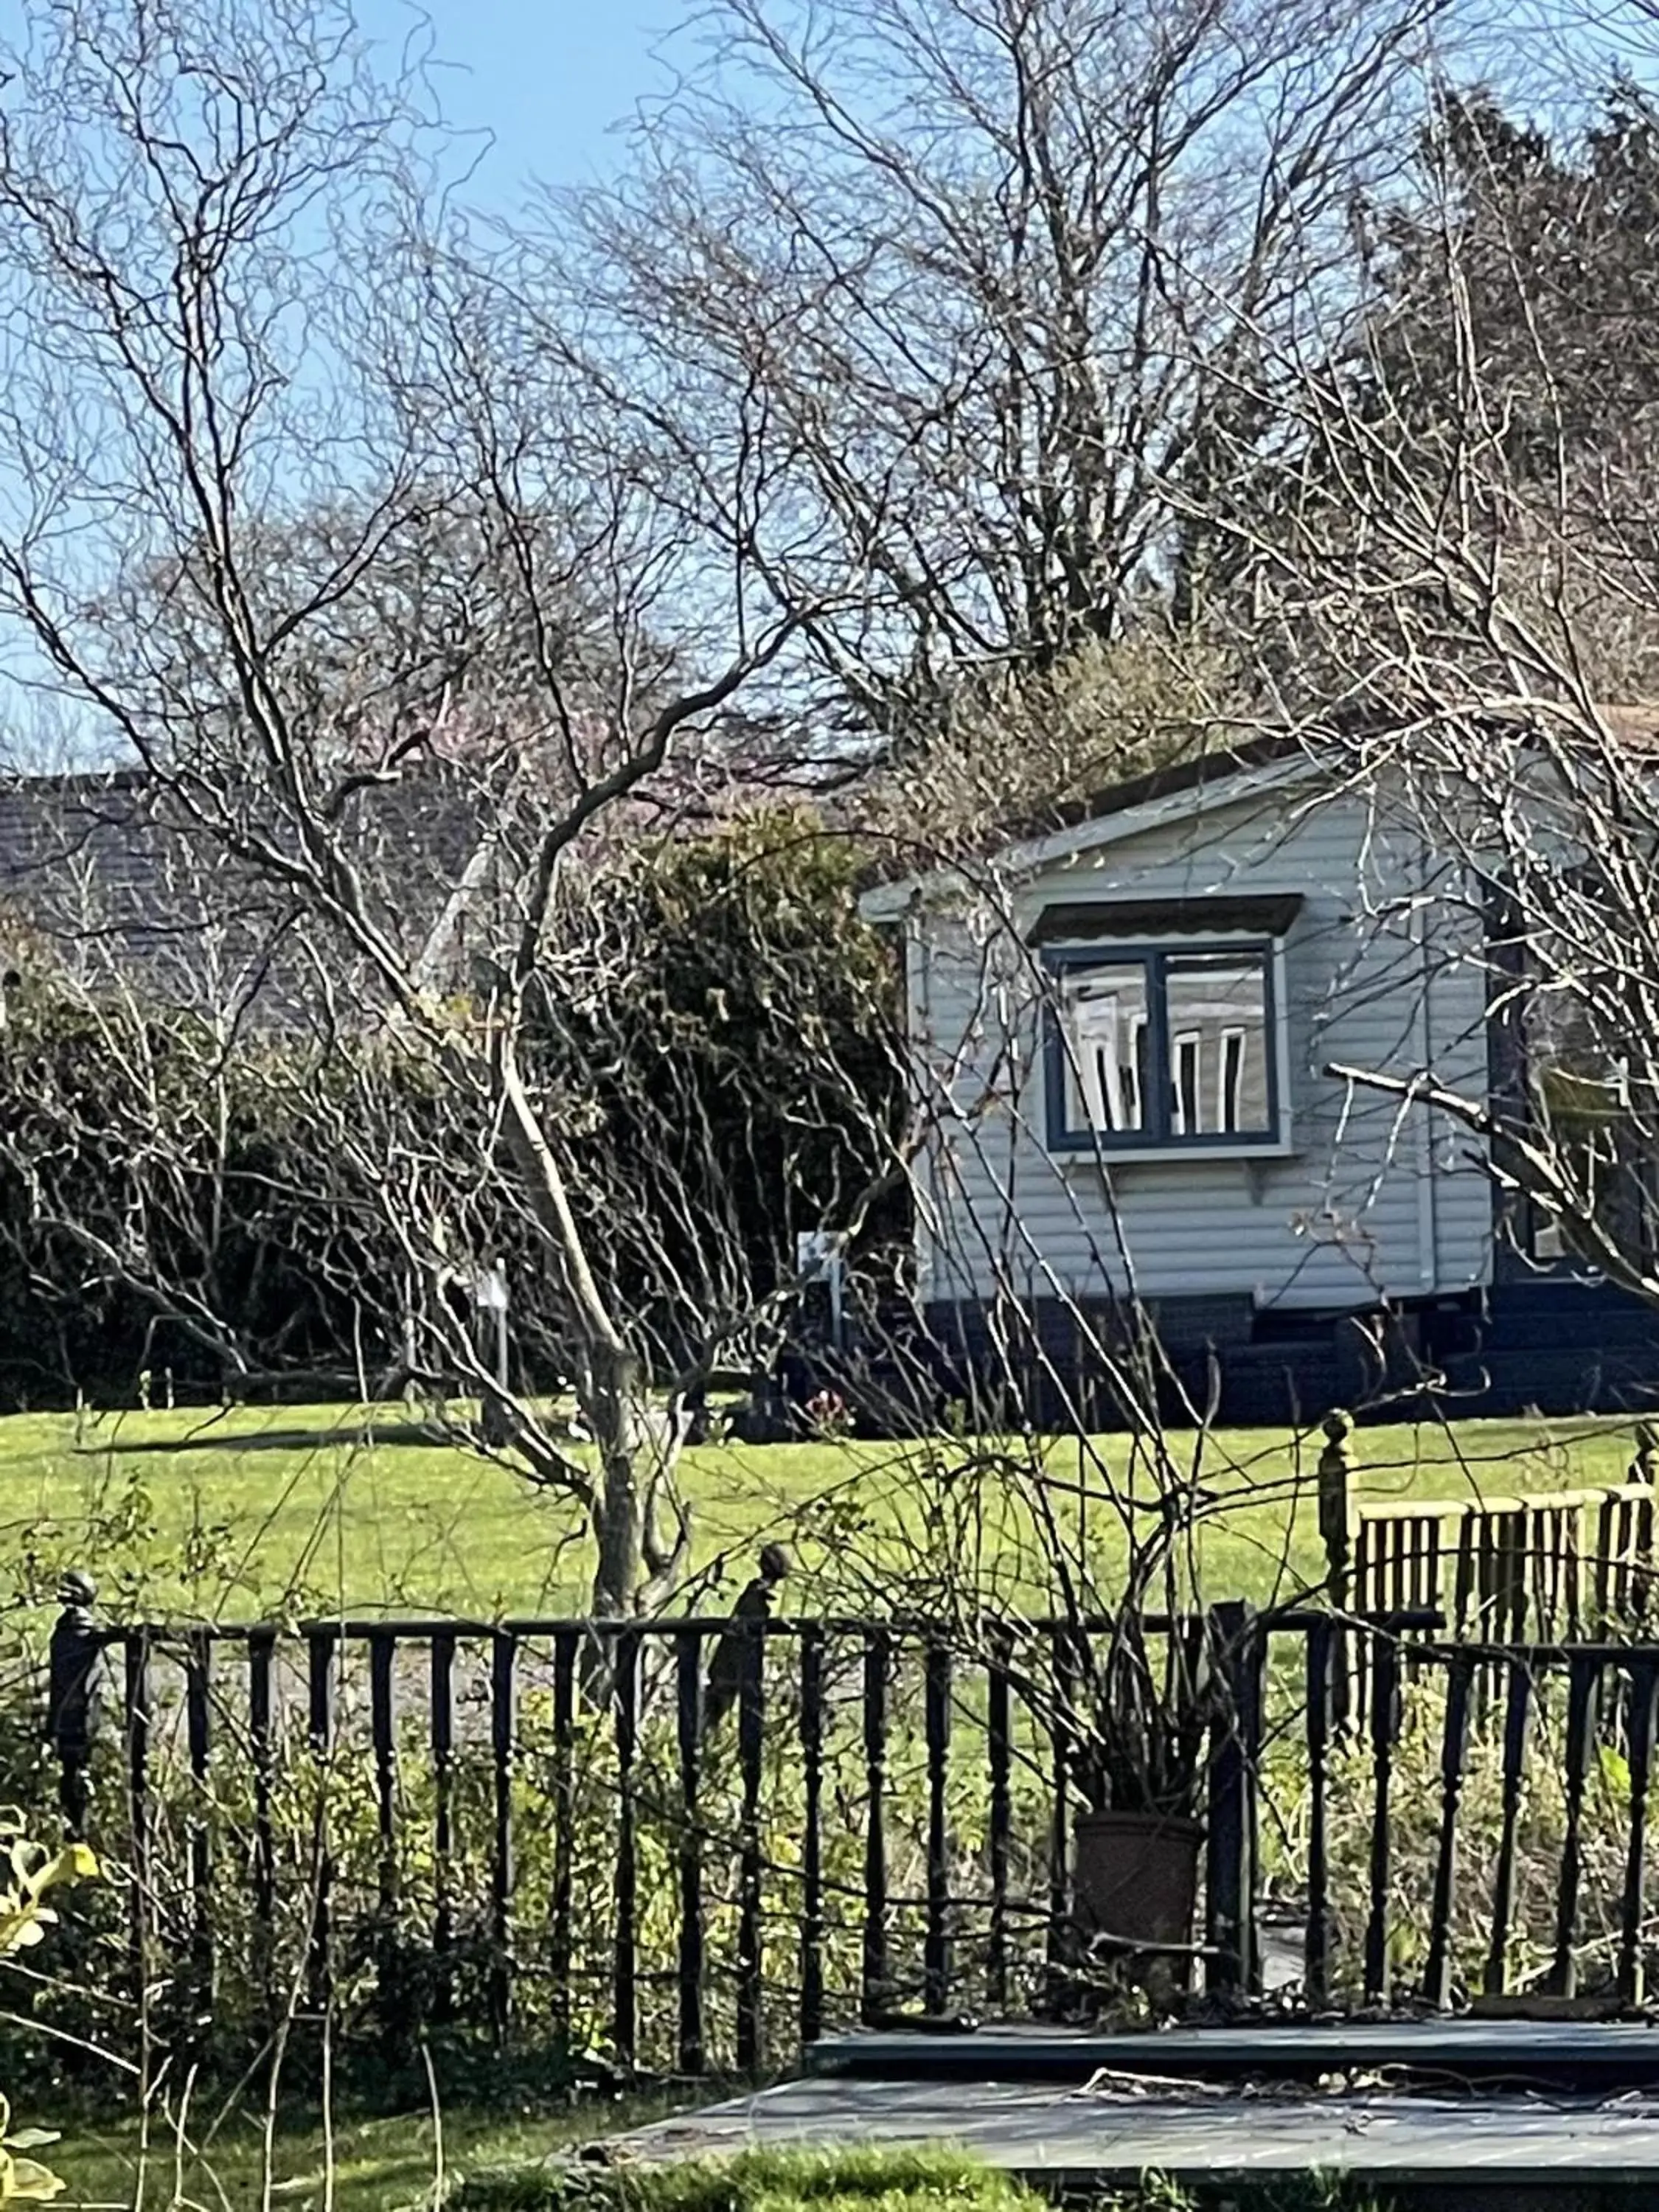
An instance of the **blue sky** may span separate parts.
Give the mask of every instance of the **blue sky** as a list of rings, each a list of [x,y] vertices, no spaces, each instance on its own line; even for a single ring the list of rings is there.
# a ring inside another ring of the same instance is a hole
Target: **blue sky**
[[[531,177],[554,184],[590,180],[619,161],[623,148],[611,126],[629,115],[641,95],[665,87],[670,76],[653,53],[686,18],[696,0],[357,0],[354,11],[362,33],[395,53],[411,38],[432,49],[434,84],[448,120],[462,130],[492,135],[471,197],[499,213],[515,206]],[[0,36],[14,41],[23,37],[32,0],[0,0]]]
[[[694,0],[356,0],[355,12],[362,32],[397,54],[407,40],[431,51],[433,86],[447,121],[462,132],[477,135],[478,156],[464,195],[471,204],[500,215],[517,209],[532,179],[556,185],[595,179],[626,156],[614,125],[630,116],[639,100],[672,81],[653,52],[684,18]],[[9,625],[0,635],[0,731],[15,719],[11,679],[40,672],[32,645],[17,638]],[[33,0],[0,0],[0,37],[15,40],[24,35]]]
[[[592,179],[620,158],[620,143],[611,127],[665,77],[652,51],[684,14],[666,0],[431,0],[418,9],[404,0],[359,0],[359,22],[371,36],[397,44],[429,21],[435,87],[449,120],[461,129],[485,128],[494,136],[470,196],[501,213],[515,205],[529,177],[557,185]]]

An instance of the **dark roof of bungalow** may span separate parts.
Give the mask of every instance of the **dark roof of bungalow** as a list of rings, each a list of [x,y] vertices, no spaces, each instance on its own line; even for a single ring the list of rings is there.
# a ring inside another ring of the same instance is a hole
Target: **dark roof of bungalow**
[[[271,873],[228,854],[222,831],[198,823],[144,770],[0,777],[0,916],[8,916],[86,984],[142,975],[145,988],[167,1002],[224,1012],[260,1002],[267,1018],[292,1018],[318,992],[303,944],[310,917]],[[551,803],[532,792],[506,806],[471,773],[434,762],[355,793],[346,818],[350,849],[375,918],[410,963],[432,960],[438,973],[465,974],[475,955],[495,951],[516,924],[517,890]],[[732,762],[685,758],[648,787],[606,806],[579,848],[590,859],[647,839],[702,833],[732,819],[757,793]]]
[[[270,1013],[303,991],[295,927],[301,916],[294,897],[270,877],[227,854],[222,839],[188,818],[146,775],[133,772],[0,778],[0,908],[85,983],[142,976],[145,988],[167,1001],[226,1012],[264,1000]],[[457,788],[427,777],[375,788],[354,801],[354,838],[368,895],[394,940],[413,955],[465,882],[479,843],[477,809]]]

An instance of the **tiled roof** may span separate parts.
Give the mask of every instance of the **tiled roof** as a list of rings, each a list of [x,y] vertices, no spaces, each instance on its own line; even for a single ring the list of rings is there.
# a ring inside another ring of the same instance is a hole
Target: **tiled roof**
[[[270,874],[227,857],[223,836],[197,823],[142,771],[98,775],[0,777],[0,917],[9,910],[86,982],[142,974],[146,989],[169,1002],[226,1011],[257,1001],[264,1019],[290,1018],[317,992],[301,949],[297,905]],[[516,925],[515,889],[556,802],[535,790],[501,805],[490,790],[489,773],[435,764],[358,792],[349,804],[348,843],[375,919],[412,964],[419,962],[442,917],[443,966],[460,973],[477,953],[497,950]],[[688,752],[641,792],[606,805],[568,857],[571,866],[590,866],[645,839],[708,832],[754,801],[802,793],[751,782],[730,757],[702,759]]]
[[[303,990],[295,932],[295,906],[280,884],[226,857],[222,841],[167,805],[141,774],[0,779],[0,908],[9,912],[85,982],[142,975],[146,988],[169,1002],[228,1011],[258,1001],[269,1018]],[[445,908],[477,847],[477,811],[449,786],[428,779],[364,793],[354,806],[354,844],[369,900],[396,941],[413,954]]]

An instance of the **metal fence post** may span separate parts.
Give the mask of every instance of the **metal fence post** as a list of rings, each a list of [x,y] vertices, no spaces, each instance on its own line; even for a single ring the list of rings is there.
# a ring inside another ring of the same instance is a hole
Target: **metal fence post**
[[[1222,1704],[1212,1724],[1208,1778],[1207,1935],[1211,1953],[1209,1984],[1221,1992],[1255,1992],[1261,1983],[1255,1914],[1259,1773],[1262,1726],[1263,1632],[1254,1607],[1245,1601],[1229,1601],[1212,1607],[1209,1620],[1211,1647],[1220,1677]]]
[[[44,1735],[58,1763],[58,1799],[65,1834],[71,1838],[84,1838],[88,1812],[90,1758],[98,1725],[106,1638],[95,1614],[96,1583],[84,1571],[70,1570],[61,1579],[58,1598],[62,1610],[52,1632],[49,1649],[48,1698]]]
[[[1352,1416],[1337,1408],[1322,1424],[1326,1440],[1317,1466],[1319,1528],[1326,1558],[1326,1596],[1334,1614],[1345,1615],[1352,1607],[1352,1487],[1354,1468]],[[1332,1723],[1340,1729],[1348,1722],[1352,1705],[1348,1639],[1338,1632],[1331,1647],[1330,1699]]]

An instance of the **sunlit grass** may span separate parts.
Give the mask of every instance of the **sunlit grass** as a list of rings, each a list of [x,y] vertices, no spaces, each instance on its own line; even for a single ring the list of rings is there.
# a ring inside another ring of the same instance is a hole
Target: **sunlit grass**
[[[111,1616],[276,1617],[290,1609],[448,1613],[475,1620],[580,1612],[587,1583],[582,1516],[568,1498],[532,1486],[507,1468],[417,1435],[398,1408],[285,1407],[70,1417],[24,1415],[0,1423],[0,1554],[24,1599],[74,1559],[94,1568]],[[793,1541],[800,1565],[791,1603],[859,1609],[941,1544],[967,1447],[945,1441],[890,1443],[854,1439],[760,1447],[715,1443],[687,1455],[683,1483],[694,1510],[694,1567],[716,1607],[749,1572],[755,1547],[771,1535]],[[1209,1498],[1200,1550],[1206,1595],[1289,1596],[1319,1573],[1315,1477],[1321,1438],[1253,1431],[1166,1440]],[[1633,1448],[1628,1424],[1473,1422],[1361,1429],[1354,1438],[1361,1494],[1376,1497],[1486,1495],[1622,1480]],[[1087,1491],[1087,1545],[1101,1578],[1124,1540],[1104,1486],[1131,1480],[1150,1498],[1152,1481],[1125,1437],[1050,1444],[1050,1471]],[[1006,1505],[975,1524],[982,1566],[1018,1580],[1030,1522]]]
[[[283,2118],[267,2157],[261,2113],[249,2107],[214,2125],[205,2113],[188,2114],[182,2128],[158,2115],[146,2130],[135,2121],[69,2120],[50,2157],[66,2185],[59,2212],[93,2212],[93,2209],[201,2207],[204,2212],[254,2212],[266,2199],[286,2212],[312,2212],[331,2203],[339,2212],[395,2212],[434,2203],[434,2185],[441,2178],[447,2190],[480,2167],[528,2164],[562,2148],[659,2117],[696,2100],[644,2095],[627,2100],[590,2098],[563,2112],[517,2115],[464,2105],[441,2109],[441,2129],[428,2109],[389,2118],[341,2118],[326,2130],[318,2117]]]

